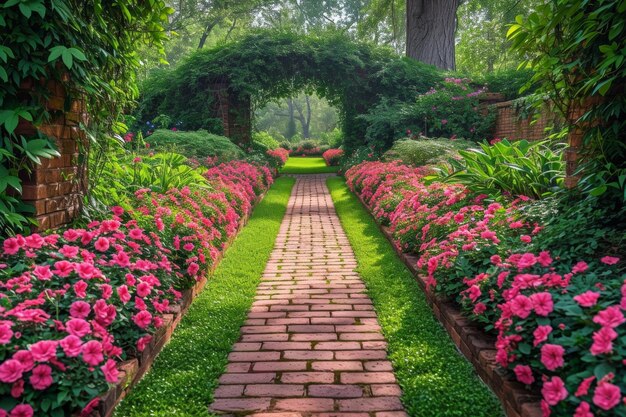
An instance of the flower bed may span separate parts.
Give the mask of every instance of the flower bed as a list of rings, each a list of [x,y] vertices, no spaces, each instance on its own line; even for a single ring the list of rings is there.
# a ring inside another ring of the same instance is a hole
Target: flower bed
[[[271,165],[275,170],[278,170],[284,166],[289,158],[290,154],[288,150],[278,147],[280,148],[272,149],[265,152],[268,157]]]
[[[329,166],[338,166],[341,158],[344,154],[344,151],[341,149],[327,149],[322,155],[328,167]]]
[[[0,260],[0,392],[2,399],[0,415],[21,416],[45,415],[66,416],[74,413],[91,414],[100,400],[99,396],[117,383],[120,377],[117,365],[120,361],[139,356],[166,321],[171,321],[170,312],[180,310],[181,291],[191,288],[215,262],[231,236],[236,233],[239,222],[251,212],[253,202],[273,183],[268,169],[241,162],[229,162],[208,170],[206,174],[210,188],[172,190],[165,194],[152,193],[147,190],[137,191],[132,210],[114,206],[111,219],[89,224],[85,229],[69,229],[59,234],[20,236],[4,240]]]
[[[416,256],[415,267],[425,277],[426,285],[437,294],[455,300],[466,315],[479,322],[488,331],[496,333],[497,362],[521,383],[541,389],[543,414],[561,416],[625,416],[626,412],[623,396],[626,391],[626,339],[623,335],[625,319],[623,312],[626,308],[626,277],[617,257],[608,256],[571,265],[553,258],[547,251],[532,254],[528,249],[533,239],[540,243],[542,226],[528,223],[518,212],[527,199],[521,198],[504,204],[489,202],[459,184],[423,183],[423,173],[395,163],[366,162],[349,170],[345,174],[349,187],[360,197],[380,223],[390,225],[391,238],[398,249]]]

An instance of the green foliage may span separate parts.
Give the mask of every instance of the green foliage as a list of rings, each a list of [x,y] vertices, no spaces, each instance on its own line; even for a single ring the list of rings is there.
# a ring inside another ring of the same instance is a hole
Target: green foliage
[[[290,178],[279,178],[262,201],[255,209],[247,226],[242,230],[222,261],[209,279],[205,288],[194,301],[176,329],[172,338],[156,359],[150,371],[115,410],[115,417],[138,417],[171,416],[190,417],[209,416],[208,408],[219,377],[226,367],[228,354],[240,335],[240,328],[253,301],[256,289],[273,247],[289,198],[294,181]]]
[[[85,99],[91,122],[108,130],[117,131],[118,114],[137,96],[134,71],[140,64],[135,54],[137,46],[150,42],[159,50],[166,35],[161,25],[171,11],[162,0],[139,2],[132,0],[86,2],[77,0],[8,0],[0,10],[0,30],[3,34],[0,49],[0,118],[1,152],[0,168],[9,178],[15,178],[18,171],[27,170],[40,162],[39,158],[49,158],[56,155],[51,141],[39,132],[33,137],[26,137],[19,132],[18,123],[31,123],[37,128],[59,114],[49,114],[44,103],[51,93],[45,83],[33,82],[41,79],[54,80],[63,84],[67,96],[65,104],[67,108],[79,96]],[[0,229],[2,234],[18,231],[26,225],[19,198],[20,188],[18,183],[8,183],[18,194],[8,197],[5,190],[0,191]],[[34,154],[29,148],[38,148]]]
[[[398,160],[407,165],[420,166],[434,164],[445,161],[450,157],[458,154],[457,150],[464,150],[475,144],[472,142],[463,140],[437,139],[430,139],[426,138],[414,139],[408,138],[396,141],[390,150],[384,153],[383,158],[388,161]]]
[[[431,88],[428,92],[418,95],[416,100],[412,103],[408,101],[393,101],[383,100],[366,115],[360,117],[368,123],[366,138],[368,143],[380,149],[389,149],[396,140],[414,132],[427,136],[461,138],[477,140],[487,138],[491,131],[495,120],[495,113],[490,109],[481,110],[478,97],[484,89],[474,90],[469,86],[469,80],[463,79],[447,78],[438,88]]]
[[[446,332],[434,317],[422,291],[413,276],[397,256],[393,248],[381,233],[373,219],[349,190],[341,178],[329,178],[327,182],[336,210],[357,258],[357,271],[365,283],[376,310],[380,324],[388,342],[389,357],[403,392],[402,401],[409,415],[420,416],[456,417],[463,415],[477,417],[491,417],[504,415],[499,402],[475,374],[472,365],[461,356]]]
[[[217,162],[222,162],[244,158],[244,152],[236,145],[226,137],[215,135],[202,130],[189,132],[166,130],[156,130],[154,133],[145,139],[150,145],[151,149],[171,151],[179,152],[189,158],[194,158],[204,163],[207,157],[217,158]]]
[[[342,145],[343,141],[343,134],[341,130],[336,128],[329,132],[326,132],[320,135],[320,143],[327,145],[331,148],[338,148]]]
[[[164,193],[173,188],[192,187],[208,187],[206,180],[202,175],[203,169],[195,169],[188,165],[187,159],[182,155],[174,153],[158,153],[153,156],[147,156],[139,157],[134,154],[122,152],[114,156],[111,156],[99,172],[98,181],[91,191],[91,196],[99,202],[107,206],[124,205],[136,190],[147,188],[158,193]]]
[[[530,203],[521,207],[523,217],[532,223],[536,223],[543,226],[542,230],[536,239],[532,240],[532,248],[527,251],[535,254],[545,249],[569,268],[582,259],[593,260],[607,255],[620,256],[626,240],[626,208],[616,203],[610,204],[606,201],[595,198],[566,197],[558,195]]]
[[[442,169],[441,174],[442,179],[449,183],[461,183],[477,193],[483,193],[495,197],[499,196],[502,192],[515,196],[520,195],[532,198],[539,198],[547,196],[559,190],[562,184],[565,165],[562,152],[563,146],[559,145],[555,149],[551,149],[545,141],[535,142],[529,142],[525,140],[510,142],[506,139],[490,145],[486,142],[481,143],[479,148],[459,152],[461,159],[449,159],[450,170]]]
[[[340,164],[340,171],[345,173],[348,169],[363,162],[370,161],[379,160],[383,153],[374,147],[367,147],[363,146],[358,148],[351,153],[344,156],[344,157]]]
[[[551,99],[572,129],[581,128],[587,132],[585,139],[586,157],[590,162],[580,173],[585,179],[585,190],[595,195],[600,195],[610,190],[626,202],[626,96],[622,93],[626,80],[626,3],[622,0],[605,0],[594,2],[582,0],[555,0],[537,5],[535,12],[525,16],[518,16],[508,32],[514,50],[528,57],[526,65],[536,70],[532,81],[540,84],[538,93]],[[581,118],[576,113],[581,107],[586,112]],[[538,106],[544,97],[538,96],[536,101]]]
[[[485,86],[488,92],[495,93],[499,93],[503,94],[506,100],[518,99],[522,94],[520,90],[524,90],[525,95],[534,92],[535,88],[534,85],[528,85],[534,74],[531,69],[509,69],[489,73],[482,75],[474,76],[473,83],[480,85]]]
[[[252,136],[252,141],[261,144],[269,150],[278,148],[280,145],[279,141],[272,137],[268,132],[263,131],[259,132],[254,132]]]
[[[355,148],[364,136],[366,124],[355,119],[357,115],[367,110],[383,97],[405,100],[425,91],[441,79],[435,68],[412,60],[400,58],[388,49],[353,41],[344,34],[334,31],[306,36],[293,33],[273,31],[257,31],[238,41],[209,50],[199,50],[171,71],[158,71],[144,83],[144,93],[137,119],[144,124],[161,113],[168,114],[173,121],[182,123],[181,128],[186,130],[199,128],[214,129],[212,111],[215,83],[228,82],[229,92],[235,96],[252,98],[256,108],[260,108],[272,100],[294,96],[302,90],[313,92],[338,109],[347,148]]]

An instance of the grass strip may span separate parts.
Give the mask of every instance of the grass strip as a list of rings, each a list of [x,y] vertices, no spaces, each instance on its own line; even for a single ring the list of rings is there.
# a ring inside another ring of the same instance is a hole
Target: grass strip
[[[402,400],[409,415],[424,417],[487,417],[504,416],[498,400],[476,375],[472,366],[458,351],[446,331],[433,315],[423,293],[412,274],[401,261],[370,215],[346,186],[343,178],[334,177],[326,180],[340,219],[355,253],[358,264],[357,270],[366,284],[370,296],[375,306],[381,326],[389,344],[389,357],[393,364],[397,378],[403,390]]]
[[[204,290],[194,301],[178,326],[169,344],[165,346],[155,361],[150,371],[133,389],[130,394],[116,409],[115,417],[166,417],[209,416],[208,410],[219,376],[224,372],[228,354],[240,335],[240,327],[244,322],[255,295],[256,289],[275,242],[295,180],[291,178],[279,178],[255,210],[247,226],[242,230],[209,280]]]
[[[328,167],[322,157],[290,157],[285,165],[281,170],[281,174],[309,174],[330,173],[334,173],[338,171],[339,167],[335,166]]]

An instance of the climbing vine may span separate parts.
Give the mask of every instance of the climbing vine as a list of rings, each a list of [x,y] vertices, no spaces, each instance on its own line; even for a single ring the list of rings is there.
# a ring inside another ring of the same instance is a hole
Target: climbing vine
[[[203,128],[219,133],[220,124],[212,110],[211,98],[216,84],[224,82],[235,95],[251,97],[255,106],[261,106],[270,101],[291,96],[304,90],[325,98],[339,110],[346,139],[344,144],[348,149],[357,147],[365,136],[366,123],[357,115],[365,113],[384,97],[391,100],[412,101],[418,94],[426,91],[443,78],[435,68],[394,54],[392,50],[352,40],[342,33],[332,31],[308,36],[281,31],[257,31],[237,42],[227,44],[211,50],[200,50],[172,70],[158,70],[144,84],[137,119],[143,124],[162,114],[167,114],[173,122],[188,130]]]
[[[118,119],[122,110],[137,97],[138,91],[135,82],[135,70],[141,65],[135,51],[141,43],[151,43],[162,51],[162,43],[166,36],[162,26],[171,11],[162,0],[122,0],[110,1],[96,0],[87,2],[79,0],[7,0],[0,8],[0,123],[0,234],[11,233],[27,226],[29,209],[20,201],[21,187],[19,173],[32,169],[41,159],[58,155],[52,140],[41,133],[38,128],[55,117],[45,104],[50,95],[49,84],[39,80],[52,80],[63,85],[66,95],[65,106],[67,110],[75,98],[80,97],[84,99],[92,126],[98,127],[90,137],[96,141],[99,132],[120,132],[123,128]],[[35,135],[22,135],[18,125],[32,123],[36,129]]]

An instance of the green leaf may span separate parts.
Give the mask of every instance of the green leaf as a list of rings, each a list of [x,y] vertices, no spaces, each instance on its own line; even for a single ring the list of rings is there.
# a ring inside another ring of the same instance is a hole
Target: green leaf
[[[529,355],[531,351],[531,347],[529,344],[525,343],[520,343],[518,346],[518,350],[522,353],[526,355]]]
[[[597,380],[601,380],[604,376],[610,373],[615,373],[615,368],[612,366],[606,363],[601,363],[594,368],[594,375],[596,376]]]
[[[62,53],[61,57],[63,62],[68,69],[71,69],[73,65],[73,56],[70,50],[66,48]]]
[[[69,48],[68,50],[77,60],[82,61],[86,61],[87,59],[84,53],[80,50],[76,48]]]
[[[48,62],[51,62],[59,58],[62,54],[67,48],[64,46],[56,46],[50,49],[50,53],[48,57]]]
[[[3,82],[8,82],[8,75],[6,71],[3,66],[0,66],[0,80],[1,78]]]
[[[19,2],[19,7],[20,11],[26,18],[30,18],[32,13],[32,10],[29,4],[28,4],[21,2],[20,4]]]

